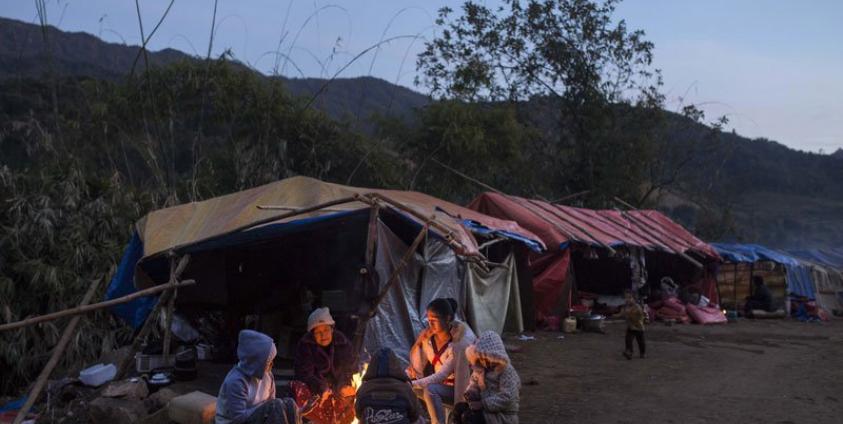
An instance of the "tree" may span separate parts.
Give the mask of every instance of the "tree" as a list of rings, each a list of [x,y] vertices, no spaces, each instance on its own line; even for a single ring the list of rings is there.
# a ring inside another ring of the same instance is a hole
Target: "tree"
[[[612,16],[618,0],[608,0],[602,3],[585,0],[504,0],[503,5],[494,10],[472,1],[464,2],[458,14],[451,8],[442,8],[436,23],[443,28],[419,56],[417,64],[421,74],[416,83],[428,85],[434,97],[467,101],[514,102],[542,99],[554,110],[551,135],[553,147],[540,164],[552,185],[569,191],[592,190],[592,203],[604,203],[616,195],[637,194],[646,176],[645,165],[652,157],[653,129],[657,126],[663,98],[658,90],[661,84],[659,72],[651,68],[653,44],[645,39],[643,31],[629,31],[624,21],[613,22]],[[636,119],[627,119],[630,109],[624,106],[635,106]]]

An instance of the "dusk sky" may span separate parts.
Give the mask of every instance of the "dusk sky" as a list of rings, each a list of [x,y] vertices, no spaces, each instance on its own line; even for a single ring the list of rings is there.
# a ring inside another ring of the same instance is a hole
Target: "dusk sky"
[[[655,44],[655,67],[662,69],[669,110],[679,110],[682,104],[694,103],[706,111],[708,121],[725,114],[740,135],[772,139],[799,150],[832,152],[843,145],[843,2],[831,0],[791,1],[706,0],[627,0],[619,6],[614,17],[626,20],[630,29],[643,29]],[[279,61],[284,76],[330,77],[360,52],[386,38],[401,36],[421,36],[399,38],[364,56],[339,75],[345,77],[371,75],[425,92],[425,87],[414,87],[415,56],[435,33],[434,19],[438,8],[446,5],[456,8],[462,2],[437,0],[334,0],[330,1],[246,0],[219,0],[214,56],[229,48],[237,59],[269,74],[276,64],[274,51],[290,56],[291,62]],[[48,22],[66,31],[85,31],[111,42],[135,44],[141,43],[134,0],[53,0],[47,2]],[[203,56],[207,51],[214,2],[210,0],[177,0],[149,45],[152,51],[168,47]],[[0,15],[33,23],[38,22],[34,1],[6,1],[0,4]],[[168,5],[170,0],[143,0],[140,7],[147,35]]]

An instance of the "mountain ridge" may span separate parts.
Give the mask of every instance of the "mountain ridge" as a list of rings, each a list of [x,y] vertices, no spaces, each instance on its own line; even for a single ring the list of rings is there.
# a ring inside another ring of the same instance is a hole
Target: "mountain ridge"
[[[767,139],[751,139],[725,131],[718,136],[729,148],[715,170],[695,170],[695,188],[717,183],[724,201],[732,204],[736,221],[744,231],[738,239],[784,246],[843,245],[843,188],[833,181],[843,181],[843,170],[838,159],[843,158],[843,148],[828,156],[800,151]],[[52,69],[61,76],[116,80],[126,77],[133,67],[142,67],[144,58],[138,56],[140,47],[106,42],[85,32],[66,32],[54,27],[47,28],[51,59],[45,56],[47,49],[39,26],[0,17],[0,79],[18,79],[43,77]],[[412,119],[416,110],[431,103],[430,97],[374,76],[332,79],[280,77],[291,94],[309,99],[314,98],[313,105],[334,119],[371,134],[374,127],[372,116],[390,116],[405,120]],[[684,130],[668,136],[678,143],[691,143],[685,139],[697,139],[710,128],[690,121],[676,113],[667,112],[668,119],[681,123]],[[170,48],[148,53],[150,66],[163,66],[182,61],[198,61],[203,59]],[[695,207],[693,200],[661,206],[686,226],[695,226],[697,217],[686,209]],[[272,78],[242,64],[235,62],[236,66],[247,68],[265,78]]]

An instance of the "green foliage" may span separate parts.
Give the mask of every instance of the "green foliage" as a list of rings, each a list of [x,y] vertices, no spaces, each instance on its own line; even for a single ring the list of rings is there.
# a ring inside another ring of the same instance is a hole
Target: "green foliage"
[[[8,322],[76,306],[92,280],[102,281],[95,300],[100,300],[134,222],[151,210],[169,205],[221,195],[295,175],[307,175],[326,180],[376,186],[391,186],[401,178],[391,154],[382,146],[326,118],[321,112],[303,108],[304,102],[287,94],[280,80],[268,79],[221,60],[204,63],[184,63],[153,69],[133,80],[117,83],[85,79],[64,79],[56,82],[57,103],[53,103],[53,87],[34,80],[0,82],[0,229],[0,321]],[[0,393],[12,393],[40,370],[68,320],[61,320],[0,334]],[[105,312],[86,316],[62,364],[86,363],[126,341],[130,331]]]
[[[437,23],[443,28],[436,38],[428,43],[417,61],[423,80],[436,97],[469,101],[532,101],[522,113],[526,122],[542,130],[545,141],[528,146],[532,167],[543,175],[552,195],[589,190],[588,205],[608,206],[614,196],[636,197],[647,178],[646,165],[654,159],[654,132],[663,98],[658,91],[661,82],[656,70],[651,69],[653,43],[645,40],[642,31],[629,31],[624,21],[613,23],[612,15],[617,1],[560,0],[526,1],[507,0],[496,10],[472,1],[464,2],[458,14],[449,8],[441,9]],[[534,116],[542,116],[542,122],[532,122]]]
[[[421,111],[418,123],[412,126],[399,125],[392,129],[391,137],[402,140],[401,151],[403,157],[408,158],[413,165],[409,171],[407,187],[458,202],[468,202],[481,188],[475,183],[459,177],[442,167],[437,161],[472,176],[476,176],[485,183],[505,191],[521,191],[520,185],[533,176],[526,166],[523,148],[526,144],[528,132],[517,120],[515,110],[511,107],[461,103],[456,101],[444,101],[430,106]]]

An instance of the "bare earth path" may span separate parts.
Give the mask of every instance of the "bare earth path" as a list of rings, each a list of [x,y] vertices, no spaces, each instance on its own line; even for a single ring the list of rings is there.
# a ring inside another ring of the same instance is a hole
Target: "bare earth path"
[[[561,333],[538,332],[534,341],[519,341],[513,337],[506,338],[507,345],[518,346],[522,350],[510,354],[523,382],[520,420],[526,423],[843,423],[843,321],[824,323],[802,323],[782,320],[766,321],[743,320],[736,324],[713,326],[651,324],[647,330],[648,355],[646,359],[634,358],[630,361],[622,357],[624,323],[607,324],[607,334],[581,333],[567,335],[560,340]]]

